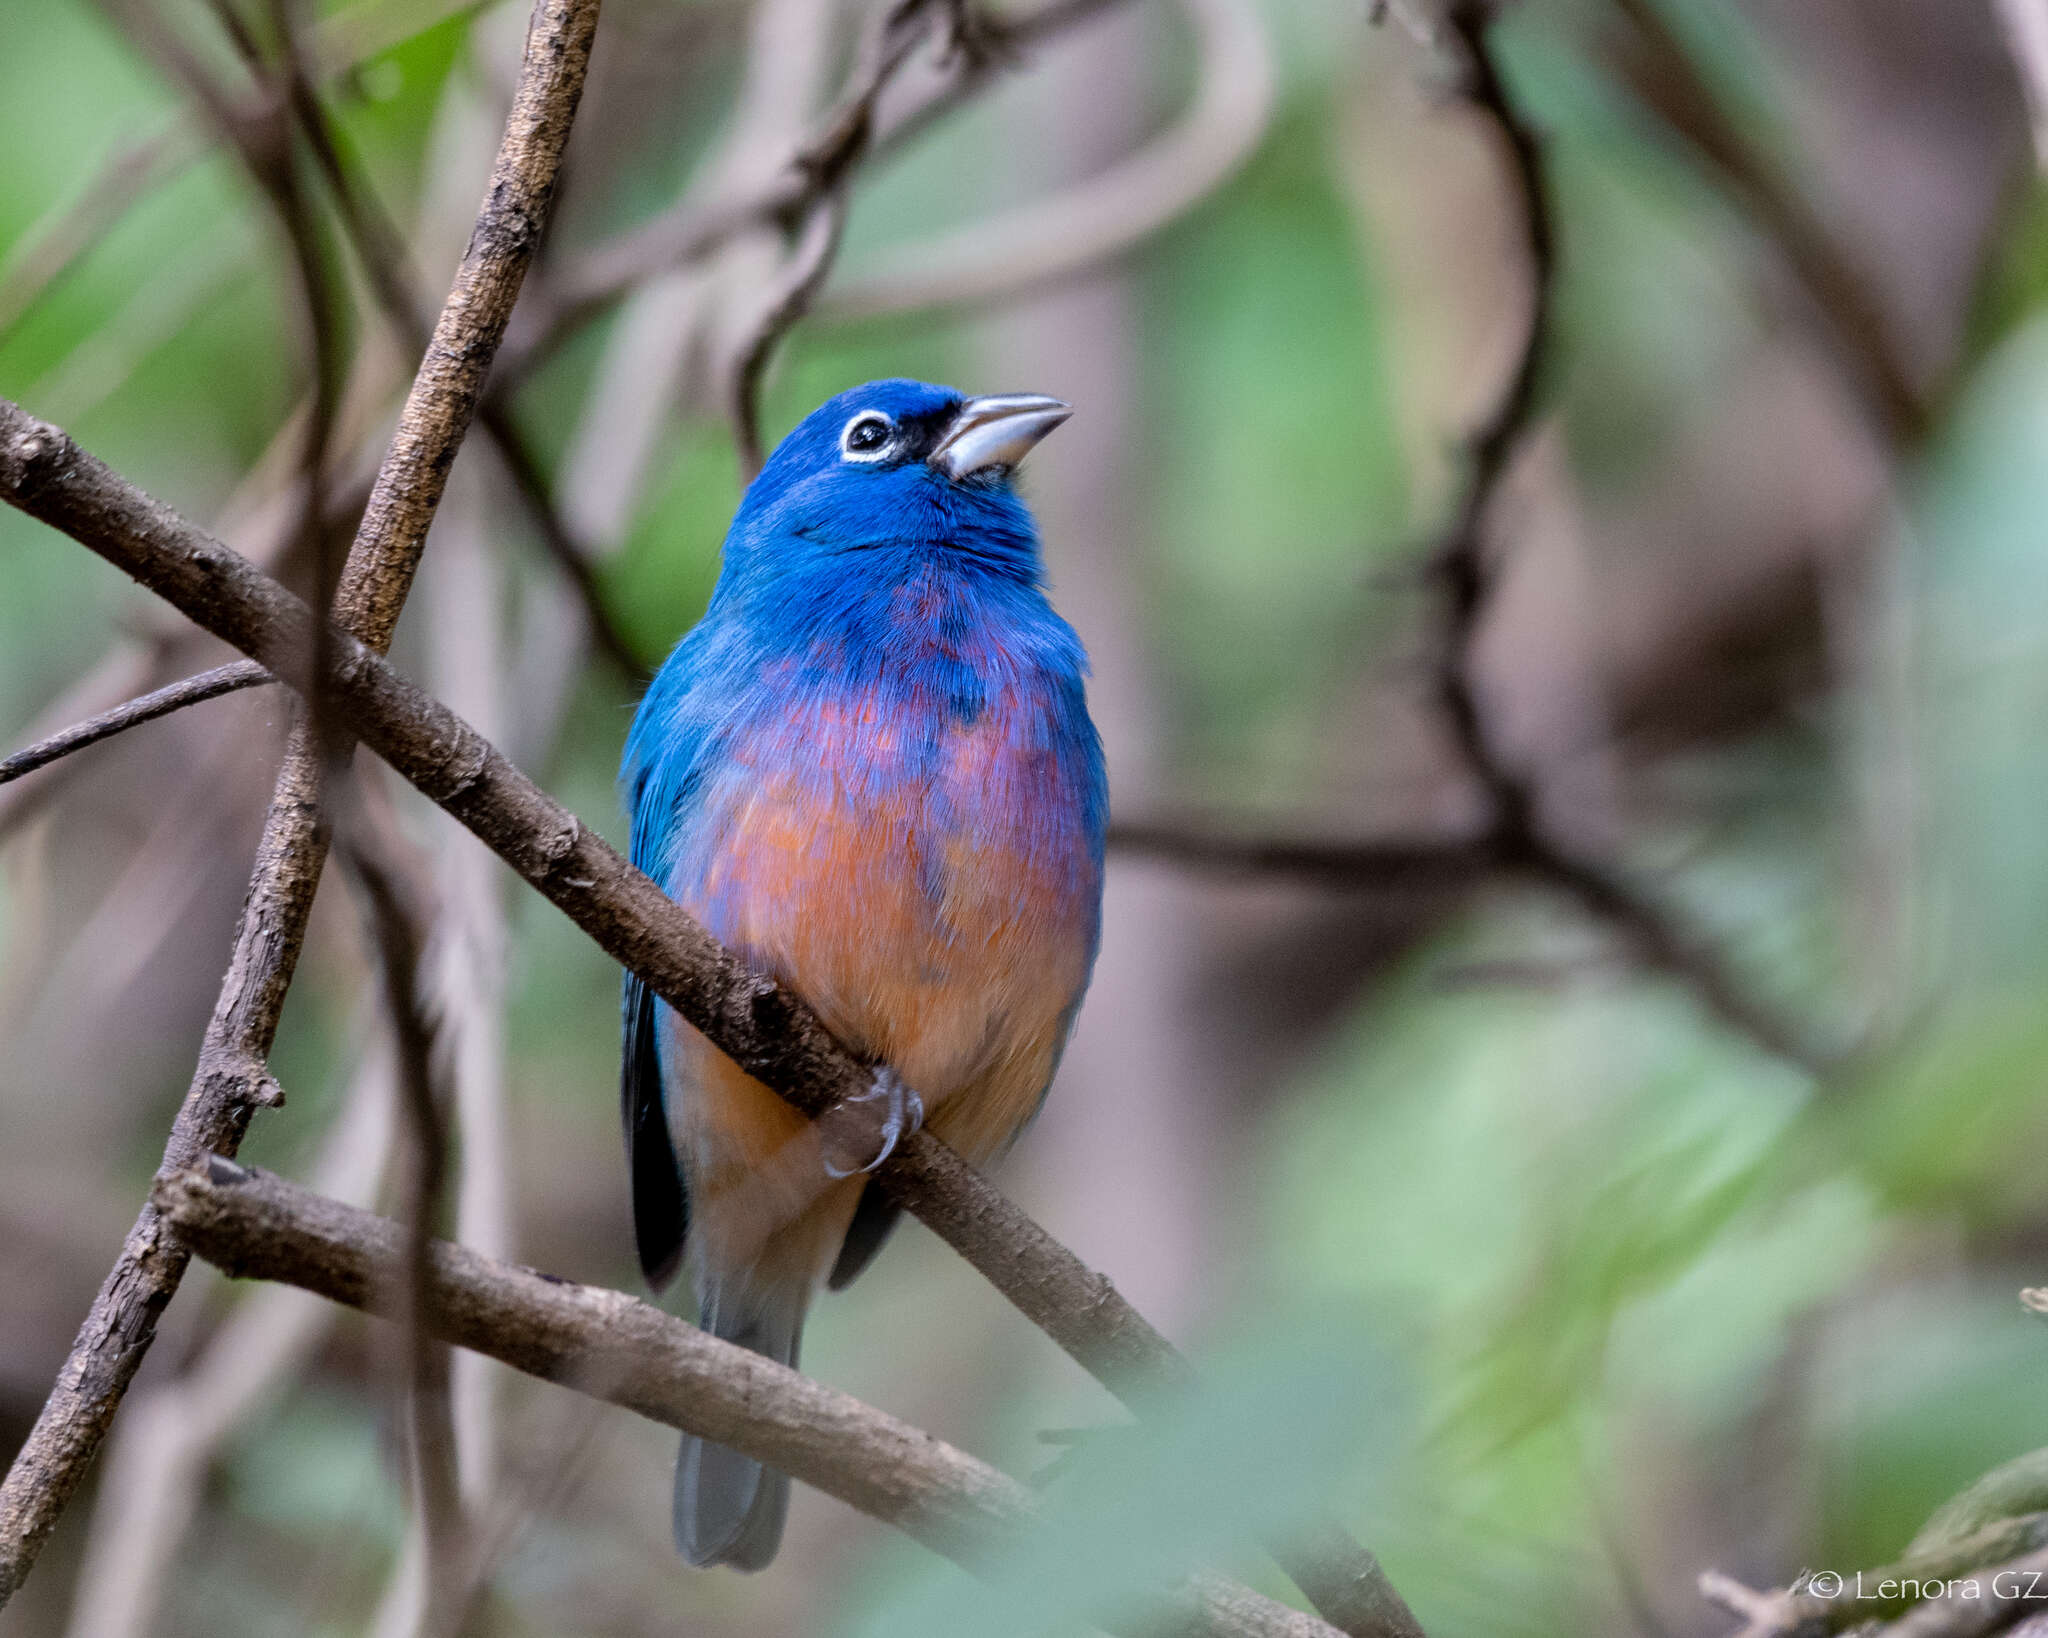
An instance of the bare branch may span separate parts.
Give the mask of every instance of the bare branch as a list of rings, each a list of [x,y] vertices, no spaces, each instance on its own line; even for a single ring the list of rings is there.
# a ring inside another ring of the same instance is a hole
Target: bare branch
[[[132,1397],[108,1442],[66,1638],[142,1638],[159,1628],[157,1616],[178,1563],[180,1544],[201,1507],[205,1483],[218,1449],[244,1431],[316,1352],[339,1310],[289,1286],[271,1286],[238,1304],[176,1379]],[[395,1130],[390,1043],[378,1038],[363,1059],[323,1145],[310,1185],[354,1204],[373,1199],[390,1158]]]
[[[296,277],[298,308],[312,381],[303,420],[297,511],[288,546],[314,565],[315,605],[328,607],[342,567],[342,556],[322,526],[330,443],[346,377],[347,294],[330,267],[318,214],[303,184],[283,98],[267,90],[258,49],[232,6],[217,5],[216,15],[244,63],[258,76],[256,90],[245,98],[224,87],[165,23],[149,0],[101,0],[102,7],[143,39],[152,53],[182,82],[239,159],[276,216]]]
[[[358,887],[380,971],[385,1005],[395,1045],[400,1109],[409,1140],[404,1185],[406,1238],[398,1304],[399,1366],[413,1495],[422,1532],[425,1599],[419,1630],[427,1635],[455,1632],[460,1614],[449,1603],[468,1587],[469,1534],[457,1474],[447,1348],[432,1336],[427,1310],[427,1263],[450,1166],[449,1101],[437,1070],[434,1032],[421,1003],[421,964],[427,933],[418,905],[427,894],[412,863],[395,855],[360,817],[344,829],[343,858]]]
[[[379,649],[387,645],[413,575],[427,529],[545,221],[564,143],[583,85],[599,0],[535,0],[520,86],[473,236],[380,470],[339,586],[336,608],[351,633]],[[291,738],[275,789],[231,962],[192,1084],[172,1131],[161,1168],[166,1175],[187,1169],[201,1154],[235,1150],[256,1105],[275,1089],[263,1067],[292,974],[327,846],[319,799],[320,749],[303,721]],[[0,1486],[0,1605],[19,1587],[97,1448],[153,1335],[157,1316],[180,1282],[188,1254],[146,1205],[99,1294],[33,1431]],[[338,634],[323,634],[307,619],[299,635],[319,648],[330,648]]]
[[[1059,0],[1017,18],[993,19],[935,0],[889,0],[845,90],[812,133],[766,183],[703,199],[687,198],[654,219],[577,257],[550,279],[509,348],[509,375],[521,378],[590,317],[649,278],[693,265],[736,236],[761,226],[806,222],[828,194],[842,187],[861,164],[894,151],[985,87],[1005,64],[1116,3],[1112,0]],[[877,129],[885,96],[928,38],[933,14],[953,26],[952,47],[941,72],[912,105]]]
[[[1663,15],[1650,0],[1614,0],[1629,32],[1614,37],[1612,56],[1628,86],[1686,142],[1775,245],[1809,299],[1815,320],[1887,441],[1912,448],[1924,438],[1932,421],[1929,402],[1897,347],[1890,320],[1862,272],[1837,245],[1809,205],[1729,119]]]
[[[266,669],[252,661],[241,660],[192,676],[139,697],[24,748],[0,761],[0,786],[56,761],[132,728],[191,706],[251,687],[266,685],[275,680]]]
[[[1724,1023],[1772,1053],[1821,1076],[1833,1066],[1828,1056],[1746,991],[1701,938],[1681,928],[1670,912],[1611,863],[1591,856],[1554,833],[1543,812],[1538,782],[1505,756],[1475,672],[1474,648],[1495,578],[1486,550],[1485,527],[1497,490],[1532,423],[1536,388],[1544,363],[1556,252],[1549,188],[1537,137],[1512,104],[1488,48],[1486,7],[1477,0],[1457,0],[1445,18],[1465,57],[1468,100],[1490,116],[1504,143],[1527,225],[1531,296],[1527,338],[1504,393],[1470,442],[1470,469],[1460,510],[1431,564],[1446,597],[1446,627],[1437,679],[1438,693],[1460,749],[1491,807],[1491,841],[1503,860],[1557,886],[1623,935],[1640,960],[1686,985]]]
[[[493,1261],[438,1240],[428,1254],[428,1317],[438,1336],[537,1376],[739,1450],[894,1526],[972,1570],[989,1567],[1035,1523],[1041,1506],[1021,1484],[922,1431],[775,1362],[709,1335],[622,1293],[584,1286]],[[388,1313],[406,1251],[403,1227],[259,1172],[216,1160],[210,1168],[162,1180],[155,1195],[182,1237],[230,1275],[284,1281],[356,1308]],[[1115,1630],[1152,1638],[1163,1615],[1178,1630],[1224,1638],[1331,1638],[1331,1627],[1206,1573],[1168,1591],[1143,1615],[1103,1616]]]
[[[826,193],[811,211],[795,247],[765,295],[762,307],[737,348],[730,367],[729,410],[743,481],[749,481],[759,472],[766,454],[759,424],[759,397],[762,380],[775,347],[800,320],[829,273],[840,242],[846,215],[846,199],[843,184]]]
[[[49,211],[21,235],[0,263],[0,341],[122,221],[130,208],[208,152],[200,120],[184,114],[149,134],[132,137],[117,144],[76,195]],[[322,20],[316,32],[315,55],[323,78],[344,75],[368,59],[459,12],[475,9],[477,0],[364,0],[359,4]]]
[[[1045,199],[889,253],[884,263],[855,282],[828,292],[815,306],[815,318],[829,323],[932,308],[978,306],[1036,291],[1118,259],[1173,222],[1228,180],[1256,148],[1268,125],[1274,96],[1274,69],[1263,25],[1246,0],[1181,0],[1197,39],[1196,91],[1182,120],[1110,169]]]
[[[1772,1054],[1822,1076],[1839,1067],[1737,981],[1707,942],[1685,928],[1684,919],[1611,865],[1576,853],[1524,820],[1466,839],[1314,842],[1228,832],[1178,823],[1118,825],[1108,839],[1114,851],[1219,874],[1295,877],[1333,889],[1386,892],[1453,891],[1492,876],[1514,876],[1560,889],[1622,936],[1635,959],[1687,987],[1719,1020]]]
[[[749,970],[685,911],[446,708],[400,677],[381,656],[339,633],[327,686],[339,714],[364,743],[480,838],[748,1073],[814,1117],[870,1086],[871,1069],[834,1041],[798,997]],[[111,471],[60,432],[0,399],[0,497],[71,535],[222,638],[302,683],[313,614],[289,592]],[[949,1242],[1030,1318],[1120,1397],[1138,1406],[1189,1381],[1188,1362],[1115,1291],[930,1134],[921,1132],[878,1171],[875,1180]],[[1371,1556],[1327,1525],[1306,1548],[1281,1545],[1275,1553],[1318,1607],[1355,1610],[1340,1622],[1352,1634],[1412,1635],[1420,1631]]]
[[[1343,889],[1442,890],[1465,885],[1503,867],[1505,861],[1487,836],[1459,839],[1312,840],[1238,833],[1197,821],[1116,822],[1108,836],[1111,851],[1221,875],[1275,875],[1295,877]]]
[[[1822,1077],[1840,1066],[1740,982],[1706,940],[1625,871],[1558,835],[1544,816],[1539,771],[1517,768],[1506,754],[1475,671],[1474,651],[1496,578],[1485,533],[1497,492],[1531,428],[1547,340],[1556,246],[1539,140],[1514,107],[1487,48],[1488,7],[1479,0],[1459,0],[1446,11],[1442,41],[1460,50],[1467,98],[1491,119],[1501,140],[1523,211],[1528,248],[1530,304],[1525,341],[1500,396],[1468,440],[1468,471],[1456,512],[1428,563],[1446,601],[1434,684],[1458,750],[1490,809],[1486,828],[1477,836],[1440,842],[1400,840],[1310,843],[1166,825],[1121,827],[1112,845],[1196,868],[1281,873],[1351,887],[1446,887],[1493,873],[1518,875],[1556,887],[1620,934],[1637,960],[1685,985],[1722,1023],[1769,1052]]]

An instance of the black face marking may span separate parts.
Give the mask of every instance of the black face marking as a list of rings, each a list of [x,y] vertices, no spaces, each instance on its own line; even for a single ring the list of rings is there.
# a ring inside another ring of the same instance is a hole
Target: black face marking
[[[924,413],[898,420],[878,409],[859,410],[845,423],[840,436],[840,454],[848,463],[890,467],[927,460],[958,413],[958,401]]]

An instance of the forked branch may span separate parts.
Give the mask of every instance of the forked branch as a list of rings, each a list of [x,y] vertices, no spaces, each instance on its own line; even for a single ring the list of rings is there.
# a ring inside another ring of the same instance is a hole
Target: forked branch
[[[461,822],[748,1073],[812,1116],[868,1088],[873,1071],[831,1038],[800,998],[747,968],[684,910],[450,711],[400,676],[379,654],[337,631],[325,686],[337,717],[399,773]],[[69,534],[221,637],[305,687],[313,617],[300,599],[133,486],[54,428],[0,399],[0,496]],[[929,1133],[921,1133],[878,1171],[877,1182],[927,1223],[1110,1390],[1137,1407],[1188,1382],[1191,1367],[1117,1292]],[[1319,1609],[1353,1635],[1415,1635],[1420,1629],[1371,1556],[1326,1522],[1308,1545],[1278,1543],[1275,1554]]]
[[[460,1246],[434,1240],[424,1255],[420,1312],[436,1337],[666,1424],[729,1445],[875,1517],[971,1569],[985,1568],[1026,1537],[1042,1509],[1023,1485],[950,1445],[787,1367],[712,1336],[620,1292],[585,1286],[494,1261]],[[407,1229],[269,1175],[217,1160],[208,1168],[159,1181],[155,1197],[182,1237],[229,1275],[282,1281],[350,1306],[391,1316],[406,1281]],[[1159,1592],[1151,1609],[1103,1615],[1111,1630],[1150,1637],[1165,1627],[1210,1638],[1336,1638],[1326,1624],[1216,1576],[1199,1574]]]
[[[301,676],[310,657],[332,662],[342,642],[387,646],[418,562],[424,539],[545,222],[567,134],[582,90],[599,0],[535,0],[519,88],[472,238],[404,408],[341,576],[335,605],[349,636],[305,618],[297,647],[272,657]],[[327,751],[301,715],[275,786],[228,970],[189,1090],[170,1134],[159,1176],[175,1175],[207,1153],[235,1151],[257,1106],[278,1096],[265,1067],[326,855],[328,836],[320,800],[321,765]],[[0,1487],[0,1606],[19,1588],[96,1452],[190,1258],[147,1202],[102,1286],[36,1424]]]

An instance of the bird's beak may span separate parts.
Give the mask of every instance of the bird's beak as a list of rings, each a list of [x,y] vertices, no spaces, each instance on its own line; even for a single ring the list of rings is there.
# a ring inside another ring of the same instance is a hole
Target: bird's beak
[[[1015,468],[1038,442],[1072,415],[1070,406],[1056,398],[1028,393],[975,397],[964,401],[928,458],[928,464],[955,480],[989,468]]]

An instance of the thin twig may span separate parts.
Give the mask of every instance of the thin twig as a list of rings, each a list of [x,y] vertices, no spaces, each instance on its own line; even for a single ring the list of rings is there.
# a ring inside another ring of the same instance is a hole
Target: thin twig
[[[47,212],[20,236],[0,263],[0,341],[124,221],[130,208],[208,153],[201,121],[188,111],[149,133],[125,139],[113,148],[78,193]],[[369,59],[455,14],[476,8],[477,0],[366,0],[361,4],[322,20],[317,30],[315,52],[321,78],[333,79],[349,73]]]
[[[1113,853],[1159,861],[1192,870],[1224,875],[1289,876],[1340,889],[1440,891],[1460,887],[1502,868],[1504,861],[1489,838],[1318,840],[1236,832],[1202,820],[1117,821],[1109,831],[1108,846]]]
[[[1489,117],[1500,137],[1522,210],[1528,246],[1530,304],[1525,338],[1505,387],[1467,443],[1467,473],[1456,511],[1427,565],[1445,600],[1434,685],[1462,762],[1479,786],[1489,814],[1480,835],[1441,842],[1401,840],[1310,843],[1167,825],[1121,827],[1112,845],[1196,868],[1295,875],[1350,887],[1454,886],[1490,873],[1519,875],[1559,889],[1621,935],[1638,961],[1686,986],[1721,1022],[1768,1052],[1823,1077],[1840,1065],[1738,981],[1707,940],[1619,866],[1559,836],[1544,816],[1538,772],[1517,768],[1506,753],[1476,674],[1476,642],[1497,579],[1485,533],[1500,487],[1532,426],[1546,355],[1556,256],[1553,217],[1539,139],[1512,103],[1487,45],[1490,8],[1479,0],[1459,0],[1446,12],[1444,37],[1460,50],[1467,100]]]
[[[1022,16],[999,20],[973,13],[958,27],[959,8],[929,0],[889,0],[870,38],[881,48],[865,51],[841,95],[783,165],[761,183],[703,199],[688,197],[650,221],[569,260],[547,280],[508,348],[507,378],[522,379],[599,311],[651,278],[696,264],[738,236],[763,226],[807,221],[827,193],[850,182],[853,170],[901,149],[938,119],[987,87],[1006,65],[1111,7],[1119,0],[1058,0]],[[878,130],[883,102],[926,38],[928,10],[947,10],[955,47],[933,84]]]
[[[53,762],[140,725],[191,706],[238,691],[276,681],[265,668],[251,661],[239,660],[165,686],[32,744],[0,761],[0,785],[4,785]]]
[[[431,343],[428,325],[416,302],[418,285],[403,240],[368,183],[346,162],[294,33],[284,33],[283,92],[335,200],[337,212],[375,298],[407,346],[423,354]],[[573,537],[553,503],[539,460],[516,424],[502,388],[488,383],[476,414],[529,510],[546,551],[581,600],[596,645],[630,681],[644,681],[648,669],[624,637],[606,604],[587,551]]]
[[[1539,139],[1509,98],[1488,46],[1488,9],[1476,0],[1458,0],[1445,18],[1465,57],[1467,99],[1490,117],[1504,143],[1526,224],[1531,293],[1527,336],[1506,389],[1470,442],[1468,478],[1459,511],[1430,565],[1446,596],[1446,623],[1437,675],[1437,690],[1460,750],[1489,803],[1491,843],[1503,860],[1558,887],[1622,934],[1641,961],[1686,985],[1721,1021],[1770,1052],[1821,1076],[1835,1067],[1829,1056],[1753,996],[1727,969],[1705,940],[1683,928],[1676,917],[1621,870],[1558,836],[1546,819],[1536,778],[1511,764],[1476,676],[1476,642],[1496,576],[1487,554],[1485,526],[1502,481],[1533,423],[1536,391],[1545,366],[1556,257],[1552,207]]]
[[[934,308],[977,307],[1041,290],[1124,257],[1218,190],[1255,151],[1268,126],[1275,93],[1274,66],[1263,23],[1246,0],[1180,0],[1196,35],[1196,89],[1182,118],[1110,168],[1043,199],[896,250],[856,281],[827,291],[814,307],[815,320],[828,324]]]
[[[1738,1638],[1820,1638],[1871,1622],[1903,1617],[1881,1630],[1890,1638],[1956,1638],[1992,1630],[2025,1612],[2025,1604],[2048,1599],[2048,1513],[2033,1513],[1997,1521],[1934,1550],[1911,1554],[1896,1564],[1849,1573],[1807,1572],[1787,1588],[1757,1591],[1716,1570],[1705,1571],[1697,1580],[1700,1596],[1742,1619]]]
[[[964,56],[970,48],[962,7],[933,0],[889,0],[878,12],[859,49],[851,88],[770,189],[796,190],[786,206],[766,209],[767,218],[783,222],[792,234],[789,254],[763,294],[758,310],[734,347],[727,368],[727,405],[743,480],[749,481],[760,471],[765,452],[759,421],[759,396],[763,377],[777,345],[803,316],[830,273],[844,230],[852,172],[870,150],[880,96],[892,77],[930,41],[940,39],[948,53]]]
[[[952,1446],[796,1371],[709,1335],[620,1292],[584,1286],[492,1261],[455,1244],[434,1242],[427,1259],[427,1316],[437,1335],[525,1371],[744,1452],[875,1517],[974,1570],[987,1570],[1042,1517],[1042,1505],[1024,1486]],[[407,1254],[404,1227],[270,1176],[219,1161],[157,1184],[157,1197],[182,1236],[231,1276],[285,1281],[352,1307],[388,1314],[395,1275]],[[1218,1638],[1333,1638],[1327,1625],[1210,1574],[1161,1590],[1146,1612],[1103,1615],[1112,1630],[1155,1638],[1162,1627]]]
[[[481,839],[745,1071],[812,1116],[869,1089],[873,1070],[834,1041],[799,998],[741,963],[684,910],[446,708],[400,677],[379,654],[338,633],[334,669],[325,680],[339,714],[368,747]],[[78,540],[223,639],[298,679],[313,617],[302,601],[84,452],[68,436],[0,399],[0,496]],[[1139,1406],[1188,1383],[1188,1362],[1093,1270],[1089,1269],[930,1133],[924,1131],[879,1169],[875,1180],[942,1236],[1031,1319],[1122,1399]],[[1318,1607],[1355,1611],[1338,1623],[1355,1635],[1414,1635],[1420,1630],[1372,1557],[1331,1527],[1319,1527],[1307,1544],[1275,1549],[1281,1561]]]
[[[1648,0],[1614,0],[1628,31],[1612,35],[1612,57],[1624,81],[1696,154],[1775,245],[1806,294],[1822,335],[1862,396],[1880,432],[1895,446],[1911,449],[1921,444],[1932,424],[1931,404],[1897,345],[1892,321],[1862,272],[1838,246],[1808,204],[1730,120],[1659,8]]]
[[[375,483],[335,603],[347,631],[379,651],[388,644],[438,500],[545,222],[564,143],[581,93],[599,0],[535,0],[520,85],[473,236]],[[161,1169],[167,1175],[187,1169],[199,1155],[236,1149],[257,1103],[275,1100],[275,1084],[264,1069],[324,861],[327,833],[319,802],[320,749],[302,722],[292,735],[271,803],[233,954],[193,1081],[170,1135]],[[188,1254],[146,1204],[98,1295],[34,1428],[0,1486],[0,1606],[19,1588],[101,1441],[186,1266]],[[317,650],[334,642],[307,622],[300,636]],[[288,662],[303,667],[310,650],[300,650]]]
[[[479,411],[479,420],[541,539],[549,559],[563,575],[580,602],[593,645],[629,683],[644,683],[651,674],[647,661],[634,649],[609,607],[591,552],[573,535],[554,500],[537,455],[496,392],[488,393]]]
[[[223,86],[163,21],[148,0],[101,0],[102,5],[136,34],[185,87],[238,157],[278,221],[296,278],[297,302],[312,381],[301,436],[297,514],[286,545],[314,566],[315,606],[327,608],[342,571],[343,553],[322,526],[330,443],[346,376],[347,294],[331,267],[318,214],[304,185],[283,97],[266,85],[259,50],[231,5],[217,4],[214,11],[238,54],[257,77],[254,92],[242,97]],[[316,742],[325,742],[317,719],[310,730]],[[321,706],[316,694],[310,708],[316,720]],[[324,669],[324,656],[315,656],[314,672]]]
[[[803,316],[829,273],[841,239],[846,217],[846,197],[843,183],[824,195],[811,212],[789,257],[766,293],[762,307],[737,347],[729,369],[729,411],[743,482],[759,474],[765,455],[759,412],[760,388],[775,348]]]
[[[205,1486],[218,1451],[248,1427],[316,1353],[339,1311],[290,1286],[272,1286],[239,1304],[175,1379],[132,1397],[108,1442],[66,1633],[68,1638],[142,1638],[159,1628],[158,1615],[176,1579],[181,1544],[201,1510]],[[392,1066],[389,1041],[379,1037],[363,1057],[326,1138],[310,1184],[315,1191],[357,1204],[373,1199],[390,1160],[394,1136]]]
[[[355,823],[344,828],[342,856],[364,902],[364,914],[380,970],[385,1007],[395,1044],[400,1108],[408,1138],[404,1193],[405,1252],[397,1304],[398,1351],[414,1498],[422,1529],[426,1599],[419,1630],[426,1635],[453,1633],[460,1621],[448,1600],[468,1585],[469,1532],[458,1481],[447,1347],[433,1337],[427,1309],[428,1260],[450,1169],[449,1101],[437,1067],[435,1032],[422,1007],[421,970],[426,934],[418,869],[394,856],[370,825]]]

